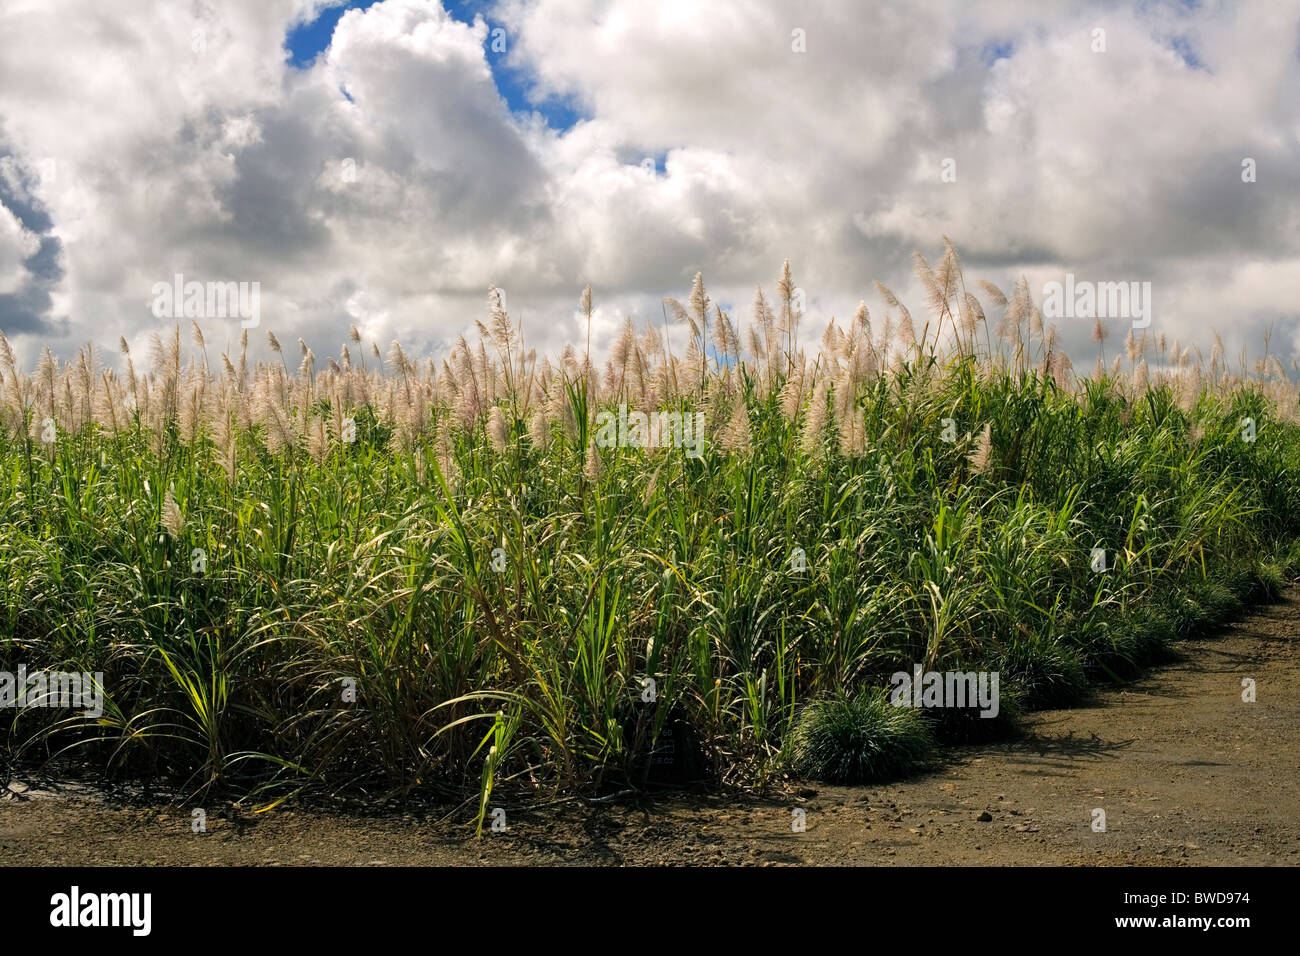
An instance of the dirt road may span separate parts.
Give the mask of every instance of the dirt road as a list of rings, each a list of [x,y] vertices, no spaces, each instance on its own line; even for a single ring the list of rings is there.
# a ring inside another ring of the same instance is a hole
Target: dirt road
[[[506,808],[506,830],[476,839],[464,829],[414,814],[360,817],[291,809],[228,818],[210,811],[205,833],[193,833],[190,810],[164,806],[123,806],[93,789],[17,781],[0,799],[0,865],[229,864],[272,865],[682,864],[769,865],[1300,864],[1300,587],[1212,638],[1179,645],[1184,659],[1120,690],[1101,691],[1088,706],[1030,716],[1027,736],[1014,742],[966,748],[934,773],[892,785],[857,789],[814,785],[765,798],[686,795],[639,804],[587,805],[573,802],[532,810]],[[1243,677],[1255,680],[1257,701],[1243,702]],[[1104,810],[1105,832],[1092,826]]]

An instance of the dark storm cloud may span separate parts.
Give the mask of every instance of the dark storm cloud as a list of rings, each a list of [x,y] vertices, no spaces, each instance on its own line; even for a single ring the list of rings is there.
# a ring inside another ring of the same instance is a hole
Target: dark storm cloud
[[[21,262],[25,275],[17,292],[0,294],[0,329],[10,334],[30,333],[60,336],[66,323],[51,320],[48,315],[52,307],[52,291],[63,277],[62,246],[59,237],[47,234],[53,229],[53,222],[49,214],[33,196],[36,174],[25,164],[9,162],[3,164],[5,174],[0,176],[0,206],[9,212],[22,227],[40,238],[37,250]],[[0,150],[0,161],[14,158],[10,153]]]

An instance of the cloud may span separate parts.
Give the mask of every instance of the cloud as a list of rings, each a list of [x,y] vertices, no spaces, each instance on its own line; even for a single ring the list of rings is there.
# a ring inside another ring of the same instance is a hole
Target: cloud
[[[0,153],[0,328],[10,329],[17,333],[57,334],[60,323],[48,316],[54,305],[52,292],[64,275],[61,254],[61,239],[52,234],[53,222],[34,191],[43,183],[51,181],[56,174],[56,165],[46,158],[35,169],[16,161],[13,156]]]
[[[587,333],[575,320],[578,292],[591,281],[599,304],[598,343],[628,315],[661,322],[660,296],[683,296],[701,269],[715,298],[746,318],[755,281],[771,287],[786,256],[808,297],[814,335],[830,315],[848,316],[878,277],[923,310],[909,270],[913,246],[932,252],[946,233],[963,253],[970,275],[1009,285],[1022,271],[1040,285],[1069,271],[1098,280],[1151,280],[1159,306],[1154,329],[1189,342],[1277,321],[1293,336],[1297,308],[1282,289],[1300,265],[1300,128],[1290,91],[1300,86],[1300,4],[1030,4],[934,2],[863,7],[824,0],[797,5],[745,0],[703,6],[678,0],[503,0],[471,23],[449,15],[436,0],[389,0],[343,14],[325,51],[305,70],[289,64],[284,37],[325,5],[301,0],[181,5],[158,0],[117,7],[12,1],[0,13],[0,324],[27,356],[44,340],[66,355],[85,339],[141,341],[158,322],[147,310],[152,284],[172,278],[261,282],[263,325],[332,353],[353,322],[381,343],[398,337],[413,351],[439,348],[482,316],[488,284],[498,284],[540,348]],[[533,102],[571,101],[585,118],[560,131],[508,107],[495,68],[526,84]],[[505,62],[490,63],[485,47],[493,24],[506,28]],[[239,337],[233,321],[208,336],[218,346]],[[1256,182],[1242,182],[1243,159],[1255,161]],[[31,176],[48,159],[57,177]]]

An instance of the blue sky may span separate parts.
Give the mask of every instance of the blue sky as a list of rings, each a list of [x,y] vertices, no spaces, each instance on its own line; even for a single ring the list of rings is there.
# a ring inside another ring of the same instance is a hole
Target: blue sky
[[[498,91],[513,112],[538,112],[551,128],[561,132],[571,129],[583,116],[573,103],[551,98],[532,103],[529,98],[532,83],[525,72],[506,66],[506,54],[493,51],[491,33],[485,47],[487,57]],[[328,47],[335,27],[344,13],[351,9],[368,9],[379,0],[346,0],[341,4],[326,9],[314,21],[296,27],[287,34],[285,45],[292,65],[301,69],[308,68],[316,56]],[[443,6],[454,18],[468,24],[481,15],[492,29],[505,27],[490,15],[491,4],[483,0],[449,0]],[[662,160],[661,156],[657,160],[658,170],[663,171]]]

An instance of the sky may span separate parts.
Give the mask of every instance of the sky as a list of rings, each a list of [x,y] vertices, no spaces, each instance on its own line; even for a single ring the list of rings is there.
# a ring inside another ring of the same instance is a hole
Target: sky
[[[1107,3],[799,0],[511,0],[336,2],[325,0],[0,0],[0,327],[29,366],[44,344],[64,358],[92,339],[110,359],[121,335],[135,348],[175,320],[154,314],[156,284],[186,281],[259,283],[259,327],[289,341],[302,336],[320,358],[337,354],[353,323],[384,351],[395,338],[412,354],[435,356],[486,314],[487,287],[500,286],[529,343],[544,353],[587,340],[578,297],[592,283],[598,351],[625,321],[663,323],[662,296],[687,297],[694,274],[743,327],[758,283],[770,297],[786,258],[804,297],[810,338],[866,301],[874,317],[886,312],[871,280],[890,285],[921,322],[926,306],[910,265],[914,248],[936,262],[947,235],[963,257],[968,282],[986,278],[1008,291],[1022,273],[1040,302],[1048,281],[1151,282],[1152,332],[1208,351],[1217,329],[1233,356],[1242,348],[1300,355],[1300,0]],[[1091,319],[1055,320],[1075,361],[1091,349]],[[238,318],[200,318],[210,345],[231,349],[241,333]],[[1121,317],[1106,324],[1120,340],[1132,323]]]

